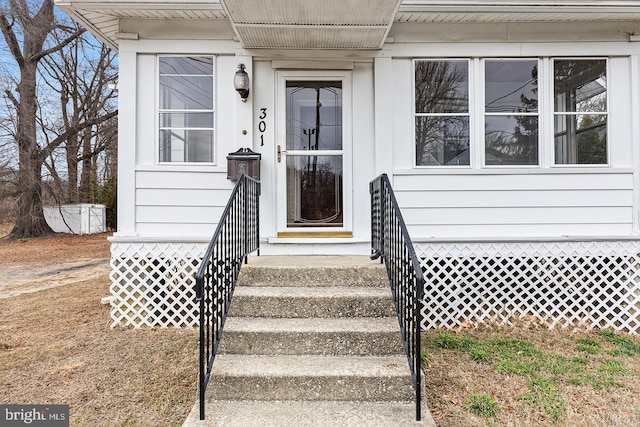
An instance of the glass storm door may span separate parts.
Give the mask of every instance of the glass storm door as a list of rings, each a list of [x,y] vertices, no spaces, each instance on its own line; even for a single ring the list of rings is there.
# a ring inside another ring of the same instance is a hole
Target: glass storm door
[[[322,79],[318,80],[287,79],[283,81],[285,126],[278,150],[279,183],[284,182],[284,188],[279,184],[281,219],[279,229],[293,234],[323,231],[345,231],[345,209],[344,190],[345,162],[343,118],[343,80]]]

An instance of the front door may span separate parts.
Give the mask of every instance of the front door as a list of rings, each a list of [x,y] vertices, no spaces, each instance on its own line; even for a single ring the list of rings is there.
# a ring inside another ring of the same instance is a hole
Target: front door
[[[350,86],[347,73],[281,72],[279,78],[279,110],[280,122],[277,145],[278,217],[278,236],[283,237],[345,237],[350,235],[349,188],[351,180],[348,165],[350,137],[347,116],[349,102],[345,102],[348,96]]]

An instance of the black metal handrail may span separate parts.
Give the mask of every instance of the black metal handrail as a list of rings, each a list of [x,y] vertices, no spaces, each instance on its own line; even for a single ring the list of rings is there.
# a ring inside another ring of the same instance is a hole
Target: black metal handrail
[[[229,308],[242,263],[247,261],[247,255],[255,251],[259,254],[259,206],[260,182],[243,174],[236,184],[196,274],[196,298],[199,303],[200,339],[199,386],[200,420],[205,419],[205,393]]]
[[[421,311],[421,303],[424,291],[424,277],[413,246],[389,180],[385,173],[370,182],[371,208],[371,231],[372,259],[381,258],[381,262],[385,264],[396,310],[415,391],[416,415],[416,420],[421,421],[421,372],[420,337],[422,316]]]

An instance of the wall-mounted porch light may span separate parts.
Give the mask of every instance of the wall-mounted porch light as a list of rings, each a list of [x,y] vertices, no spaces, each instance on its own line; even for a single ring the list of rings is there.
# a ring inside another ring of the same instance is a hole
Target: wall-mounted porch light
[[[242,102],[246,102],[249,95],[249,90],[250,82],[249,77],[245,70],[245,64],[240,63],[234,77],[234,85],[235,89],[240,95]]]

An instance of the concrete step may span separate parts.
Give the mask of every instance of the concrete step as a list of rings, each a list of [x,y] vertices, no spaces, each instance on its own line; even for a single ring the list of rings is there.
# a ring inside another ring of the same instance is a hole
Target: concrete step
[[[385,267],[377,261],[372,261],[366,256],[250,256],[247,264],[242,266],[238,282],[238,286],[274,286],[281,287],[285,286],[308,287],[354,286],[361,287],[389,287]]]
[[[219,350],[220,353],[234,354],[313,355],[368,355],[375,356],[382,355],[403,354],[403,346],[398,322],[395,317],[372,318],[368,317],[356,318],[261,318],[229,317],[225,325]]]
[[[340,317],[394,317],[394,313],[390,290],[385,288],[333,287],[256,287],[238,286],[235,290],[230,310],[230,316],[237,317],[246,317],[317,318]]]
[[[204,421],[199,421],[198,404],[195,405],[182,427],[208,426],[213,427],[244,427],[249,426],[278,427],[375,427],[436,426],[428,411],[423,410],[423,418],[421,422],[415,422],[415,404],[407,402],[315,401],[211,401],[206,403],[206,417]]]
[[[286,427],[315,426],[386,426],[435,425],[423,402],[423,422],[415,422],[415,394],[384,267],[367,257],[337,256],[270,256],[262,257],[250,256],[248,265],[243,265],[206,392],[206,420],[198,421],[198,401],[184,426],[271,426]]]
[[[216,357],[207,391],[207,398],[215,400],[254,400],[345,401],[402,401],[411,402],[414,397],[414,393],[405,356],[347,356],[235,355],[221,354]]]

